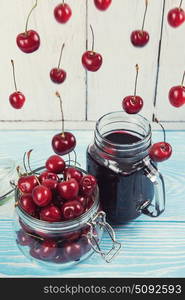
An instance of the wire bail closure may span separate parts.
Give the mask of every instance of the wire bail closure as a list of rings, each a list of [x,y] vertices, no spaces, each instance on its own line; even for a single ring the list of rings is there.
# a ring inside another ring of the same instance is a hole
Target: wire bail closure
[[[117,255],[121,248],[121,243],[120,243],[117,241],[116,240],[115,233],[113,229],[106,221],[106,213],[102,211],[101,211],[97,213],[97,214],[92,220],[92,221],[87,223],[88,226],[89,224],[90,230],[86,236],[93,250],[97,253],[101,255],[104,260],[108,263],[110,263],[116,255]],[[101,228],[100,229],[106,230],[110,237],[112,241],[112,247],[108,252],[101,250],[100,246],[97,240],[97,236],[94,232],[94,230],[97,225]]]

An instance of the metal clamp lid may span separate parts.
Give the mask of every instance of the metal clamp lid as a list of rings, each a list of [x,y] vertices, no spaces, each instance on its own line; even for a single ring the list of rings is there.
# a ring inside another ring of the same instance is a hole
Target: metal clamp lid
[[[101,255],[104,260],[109,264],[118,253],[121,247],[121,243],[120,243],[117,241],[116,240],[115,233],[113,229],[106,221],[106,216],[105,212],[101,211],[97,213],[97,214],[92,220],[92,221],[87,223],[88,226],[89,224],[90,230],[86,236],[93,250],[97,253]],[[112,247],[108,252],[104,251],[101,249],[97,239],[97,235],[93,232],[95,232],[94,230],[97,225],[102,229],[106,230],[110,237],[112,241]]]

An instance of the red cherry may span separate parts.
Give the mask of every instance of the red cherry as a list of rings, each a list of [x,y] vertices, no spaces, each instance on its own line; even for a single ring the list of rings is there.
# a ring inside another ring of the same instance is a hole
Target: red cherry
[[[39,177],[39,180],[41,183],[46,180],[49,179],[56,181],[60,180],[59,179],[59,177],[54,173],[46,171],[45,171],[41,173]]]
[[[73,167],[67,167],[69,168],[65,168],[64,173],[64,178],[69,180],[70,179],[72,178],[76,179],[77,182],[80,182],[83,176],[83,173],[79,170]]]
[[[97,53],[93,51],[87,51],[83,54],[82,59],[82,63],[85,69],[87,69],[89,71],[96,72],[101,67],[103,60],[101,54]]]
[[[73,151],[76,145],[76,140],[73,134],[69,132],[63,132],[65,133],[60,133],[54,136],[52,140],[52,147],[55,153],[59,155],[64,155]]]
[[[37,50],[40,46],[40,39],[39,35],[36,31],[32,30],[28,30],[27,32],[19,33],[21,34],[17,35],[17,40],[16,38],[17,45],[21,51],[23,51],[25,53],[31,53]]]
[[[169,100],[172,106],[177,107],[179,107],[183,105],[184,103],[185,105],[185,86],[175,86],[170,89],[168,97],[169,97]]]
[[[133,45],[137,47],[142,47],[146,45],[148,43],[149,39],[149,33],[147,31],[135,30],[137,31],[133,31],[131,34],[131,37],[130,38]]]
[[[48,188],[53,191],[56,190],[58,185],[58,181],[50,179],[47,179],[43,181],[42,184],[42,185],[47,187]]]
[[[54,12],[55,19],[60,23],[64,24],[65,23],[69,20],[72,14],[72,11],[69,5],[65,3],[62,3],[55,7]]]
[[[46,162],[45,167],[46,165],[47,170],[53,173],[60,174],[64,171],[65,167],[65,162],[60,156],[56,155],[51,155],[53,156],[50,156]]]
[[[141,97],[137,96],[128,96],[124,98],[122,102],[122,106],[125,111],[130,114],[135,114],[137,113],[142,109],[143,105],[143,101]]]
[[[81,215],[84,211],[84,209],[80,202],[77,201],[77,200],[73,200],[71,201],[67,201],[62,207],[62,214],[64,218],[64,219],[69,220],[71,220]]]
[[[83,196],[80,196],[76,197],[76,200],[85,208],[87,204],[88,200],[88,197]]]
[[[79,239],[81,233],[78,231],[74,231],[73,233],[69,233],[62,235],[62,239],[66,240],[67,241],[74,241]]]
[[[83,177],[80,184],[80,191],[82,195],[86,196],[90,196],[93,192],[97,185],[97,183],[96,178],[92,175],[87,175]]]
[[[58,184],[58,192],[61,197],[66,200],[70,200],[74,198],[78,195],[79,189],[79,185],[77,181],[73,178],[72,178],[67,181],[61,182]]]
[[[31,256],[37,259],[41,259],[40,255],[41,251],[41,246],[39,242],[37,241],[34,243],[33,243],[30,249],[30,252],[29,252]]]
[[[61,212],[59,208],[57,206],[53,205],[49,205],[49,206],[42,208],[40,214],[40,219],[44,221],[53,222],[57,222],[61,221]]]
[[[165,142],[159,142],[152,145],[149,151],[149,155],[152,160],[156,162],[161,162],[166,160],[170,157],[172,153],[172,149],[171,145]]]
[[[23,176],[19,178],[18,182],[18,186],[19,190],[23,193],[28,193],[26,194],[32,193],[32,191],[38,184],[36,177],[33,175],[29,176]]]
[[[9,100],[9,101],[13,108],[14,107],[16,109],[21,109],[23,106],[26,99],[24,95],[22,93],[18,91],[19,92],[15,92],[10,95]]]
[[[83,253],[82,248],[80,244],[81,243],[75,242],[68,242],[64,244],[63,253],[63,254],[66,259],[66,260],[70,261],[74,261],[79,260]]]
[[[17,243],[23,246],[27,246],[31,245],[33,241],[31,237],[22,230],[19,230],[17,233]]]
[[[40,258],[44,260],[51,260],[56,255],[57,249],[57,245],[55,241],[51,240],[46,240],[41,244],[40,249]]]
[[[67,73],[66,75],[66,73],[63,69],[55,68],[53,68],[50,72],[50,77],[53,82],[59,84],[63,83],[65,81]]]
[[[94,3],[97,8],[102,11],[106,10],[111,5],[112,1],[113,0],[94,0]]]
[[[52,194],[50,189],[45,186],[41,185],[39,185],[35,187],[32,192],[33,201],[40,207],[43,207],[48,205],[52,200]]]
[[[148,7],[148,0],[145,0],[145,10],[143,20],[142,26],[141,30],[136,30],[131,33],[130,39],[133,45],[137,47],[141,47],[145,46],[148,42],[150,37],[149,38],[149,34],[148,32],[144,30],[145,21]]]
[[[20,197],[19,202],[19,203],[22,209],[30,215],[33,216],[35,216],[36,210],[36,206],[34,202],[33,201],[32,194],[24,194]]]
[[[185,12],[181,7],[177,7],[172,9],[168,12],[168,14],[167,19],[170,26],[174,27],[175,28],[181,25],[185,20]]]

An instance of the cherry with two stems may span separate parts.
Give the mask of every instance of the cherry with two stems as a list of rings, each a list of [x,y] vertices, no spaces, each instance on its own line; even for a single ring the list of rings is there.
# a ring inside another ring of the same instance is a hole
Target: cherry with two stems
[[[68,22],[72,15],[72,11],[70,6],[63,0],[63,2],[55,7],[54,12],[54,16],[57,22],[61,23],[62,24],[66,24],[64,23]]]
[[[137,85],[138,77],[139,67],[137,63],[136,65],[136,75],[135,84],[134,95],[131,95],[124,98],[122,102],[122,106],[123,110],[129,114],[135,114],[139,112],[142,109],[143,105],[143,99],[139,96],[136,95],[137,89]]]
[[[184,71],[182,80],[181,85],[175,86],[170,89],[168,97],[170,102],[172,106],[177,107],[181,107],[184,103],[185,105],[185,88],[184,83],[185,75],[185,71]]]
[[[62,132],[55,135],[52,139],[52,147],[55,153],[59,155],[64,155],[69,153],[74,150],[74,149],[76,145],[76,141],[75,137],[72,133],[68,132],[65,132],[64,127],[64,117],[62,101],[61,97],[59,93],[60,92],[56,92],[56,96],[57,96],[60,102],[60,106],[62,117]]]
[[[164,141],[162,142],[154,143],[149,150],[149,157],[155,162],[162,162],[168,159],[169,159],[172,154],[172,148],[170,144],[166,142],[166,133],[164,127],[162,125],[154,115],[154,122],[158,123],[161,127],[163,131],[164,137]]]
[[[148,0],[145,0],[145,10],[144,14],[142,27],[141,30],[136,30],[131,33],[130,39],[132,43],[135,47],[142,47],[146,45],[149,41],[150,37],[148,32],[144,30],[145,21],[148,7]]]
[[[104,11],[108,9],[112,2],[112,0],[94,0],[94,5],[95,3],[96,8],[102,11]]]
[[[50,77],[53,82],[59,84],[63,83],[65,81],[66,77],[67,76],[66,71],[61,68],[60,69],[61,62],[63,51],[65,44],[63,44],[61,49],[60,56],[58,64],[58,67],[57,68],[53,68],[50,72]]]
[[[102,55],[94,51],[94,32],[92,27],[90,24],[90,28],[92,33],[92,50],[90,51],[86,51],[82,56],[82,64],[86,70],[93,72],[95,72],[99,70],[102,64],[103,60]]]
[[[180,2],[179,7],[176,7],[172,9],[168,12],[167,19],[170,26],[176,28],[183,24],[185,20],[185,12],[182,8],[182,6],[183,0],[180,0]]]
[[[26,99],[23,93],[19,91],[18,92],[15,76],[15,69],[14,62],[12,59],[11,62],[13,70],[13,75],[15,90],[16,91],[9,96],[9,101],[12,107],[16,109],[20,109],[22,108],[24,104]]]
[[[18,34],[16,39],[17,45],[21,51],[22,51],[25,53],[31,53],[37,51],[40,46],[40,37],[38,33],[34,30],[28,30],[28,25],[29,19],[33,11],[37,6],[37,4],[38,0],[36,0],[35,3],[35,4],[32,8],[27,18],[25,29],[25,32]]]

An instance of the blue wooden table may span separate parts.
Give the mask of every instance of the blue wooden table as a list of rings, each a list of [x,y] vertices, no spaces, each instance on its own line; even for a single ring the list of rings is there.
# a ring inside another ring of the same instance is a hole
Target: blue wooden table
[[[12,231],[13,207],[13,200],[0,207],[0,277],[103,277],[185,277],[185,141],[185,131],[167,131],[167,137],[173,148],[173,157],[168,161],[160,164],[160,169],[164,176],[166,185],[167,199],[166,211],[157,219],[152,219],[143,215],[137,219],[123,226],[116,226],[115,229],[117,238],[122,244],[122,249],[118,257],[110,264],[105,263],[97,254],[93,256],[71,269],[56,272],[39,267],[29,262],[18,249],[15,243]],[[12,158],[19,164],[24,151],[34,148],[33,160],[39,157],[43,162],[52,152],[50,142],[52,137],[56,131],[0,131],[1,141],[0,153],[5,153]],[[86,148],[93,137],[93,131],[74,131],[78,142],[77,148],[78,160],[84,168],[85,166],[85,154]],[[162,132],[154,131],[152,140],[157,141],[162,139]],[[106,234],[103,239],[103,247],[110,246],[110,242]]]

